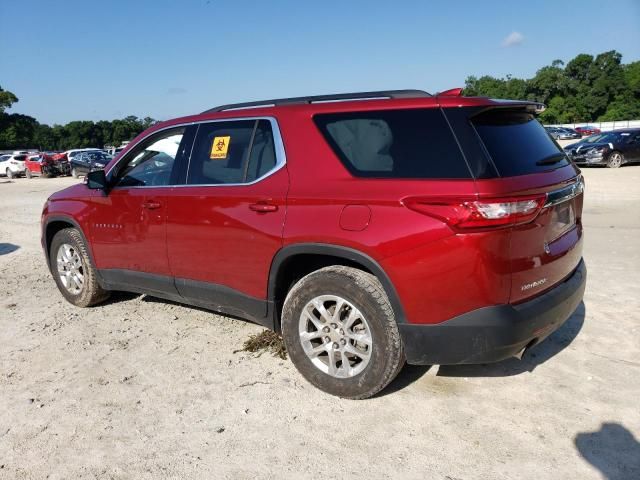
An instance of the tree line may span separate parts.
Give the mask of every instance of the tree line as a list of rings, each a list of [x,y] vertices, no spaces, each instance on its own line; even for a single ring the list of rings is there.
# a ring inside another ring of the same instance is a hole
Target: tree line
[[[119,146],[123,141],[130,140],[157,121],[149,117],[141,118],[131,116],[110,121],[73,121],[63,125],[55,125],[51,126],[39,123],[34,117],[16,113],[7,113],[6,110],[19,100],[15,94],[0,87],[0,150],[9,150],[29,148],[37,148],[42,151],[53,150],[65,150],[73,148],[96,147],[101,148],[107,145]]]
[[[551,64],[538,70],[533,78],[526,79],[516,78],[508,75],[504,78],[497,78],[487,75],[480,77],[470,76],[466,79],[464,93],[468,96],[487,96],[495,98],[535,100],[547,104],[547,109],[541,114],[540,119],[543,123],[570,123],[640,119],[640,60],[623,65],[621,53],[614,50],[601,53],[596,56],[581,53],[565,64],[562,60],[554,60]]]

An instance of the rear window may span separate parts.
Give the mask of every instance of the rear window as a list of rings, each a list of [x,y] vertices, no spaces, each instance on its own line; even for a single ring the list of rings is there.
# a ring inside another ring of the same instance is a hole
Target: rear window
[[[379,178],[417,178],[421,179],[440,178],[465,179],[471,178],[469,169],[441,109],[427,109],[393,110],[325,114],[315,115],[314,120],[327,141],[347,169],[355,176]]]
[[[494,109],[471,118],[473,124],[498,172],[501,177],[524,175],[546,171],[567,165],[569,161],[562,150],[552,139],[532,114],[521,110],[514,110]]]

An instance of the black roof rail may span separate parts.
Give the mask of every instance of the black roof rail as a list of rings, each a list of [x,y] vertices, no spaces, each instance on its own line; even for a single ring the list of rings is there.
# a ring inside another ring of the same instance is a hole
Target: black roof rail
[[[275,99],[233,104],[221,105],[205,111],[201,113],[212,113],[230,110],[254,108],[264,106],[273,106],[293,104],[306,104],[326,102],[334,102],[352,100],[359,100],[385,98],[392,99],[430,97],[433,95],[421,90],[410,90],[398,90],[376,91],[312,96]]]

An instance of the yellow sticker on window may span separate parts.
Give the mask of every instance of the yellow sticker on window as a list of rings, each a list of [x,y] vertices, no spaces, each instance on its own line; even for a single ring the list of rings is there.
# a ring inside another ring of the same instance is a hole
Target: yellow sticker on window
[[[210,154],[210,159],[226,159],[230,143],[231,136],[223,136],[221,137],[215,137],[212,143]]]

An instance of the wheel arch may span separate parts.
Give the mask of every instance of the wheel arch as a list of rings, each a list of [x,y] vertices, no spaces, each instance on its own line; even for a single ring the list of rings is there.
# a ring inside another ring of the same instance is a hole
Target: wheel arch
[[[48,217],[43,226],[42,237],[46,261],[50,271],[51,271],[50,255],[50,249],[53,238],[58,232],[66,228],[75,228],[80,234],[87,249],[87,251],[93,264],[95,264],[91,246],[83,230],[76,220],[71,217],[64,215],[57,215]]]
[[[272,261],[268,282],[268,298],[272,311],[270,315],[274,323],[274,330],[280,331],[280,317],[283,303],[287,293],[293,284],[301,278],[311,272],[330,265],[343,265],[361,269],[377,277],[384,289],[390,301],[397,323],[405,323],[406,319],[403,308],[396,290],[388,275],[375,259],[360,251],[349,247],[328,244],[314,243],[302,243],[285,246],[277,252]]]

